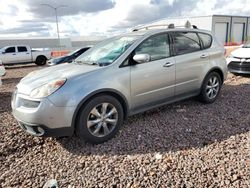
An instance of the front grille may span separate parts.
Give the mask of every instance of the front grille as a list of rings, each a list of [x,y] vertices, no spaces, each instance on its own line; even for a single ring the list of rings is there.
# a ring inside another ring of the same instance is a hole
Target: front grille
[[[18,122],[19,124],[22,129],[27,132],[31,134],[36,136],[40,136],[44,135],[45,132],[44,131],[41,127],[37,126],[31,126],[19,121]]]
[[[250,62],[239,62],[233,61],[229,63],[228,68],[230,70],[234,70],[241,71],[250,72]]]

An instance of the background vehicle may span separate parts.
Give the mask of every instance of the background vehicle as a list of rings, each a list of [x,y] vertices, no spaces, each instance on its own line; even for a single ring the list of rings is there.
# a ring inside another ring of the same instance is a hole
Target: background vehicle
[[[83,53],[89,49],[91,47],[83,47],[85,48],[81,48],[74,51],[64,56],[59,57],[51,59],[48,61],[48,65],[50,65],[51,66],[60,64],[65,63],[70,63],[72,62]]]
[[[233,51],[227,59],[228,69],[231,73],[238,74],[250,74],[250,42],[247,43],[243,45],[239,48]]]
[[[38,65],[45,65],[47,60],[51,58],[51,51],[43,51],[31,49],[29,46],[22,45],[18,46],[20,45],[16,46],[7,46],[3,48],[0,49],[0,60],[6,65],[24,63],[33,63],[33,62]]]
[[[1,77],[5,75],[6,71],[4,65],[3,66],[1,59],[0,61],[0,85],[2,85],[2,81]]]
[[[32,73],[23,78],[17,86],[17,90],[13,94],[12,104],[13,114],[23,129],[31,134],[39,136],[70,136],[74,133],[89,142],[97,144],[104,142],[111,138],[116,134],[126,117],[143,111],[194,96],[198,96],[203,103],[213,103],[218,97],[223,83],[227,76],[227,66],[224,54],[224,49],[215,39],[209,31],[194,29],[176,29],[172,27],[168,29],[162,29],[138,31],[114,37],[98,44],[79,57],[76,62],[66,65],[51,67]]]

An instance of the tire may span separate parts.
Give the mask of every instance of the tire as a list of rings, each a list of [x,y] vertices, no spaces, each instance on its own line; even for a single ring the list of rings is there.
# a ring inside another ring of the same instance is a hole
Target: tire
[[[47,58],[43,56],[38,56],[36,60],[35,64],[39,66],[42,66],[46,64]]]
[[[78,114],[78,118],[76,124],[76,135],[82,139],[90,143],[95,144],[100,144],[114,137],[118,131],[123,122],[124,114],[122,106],[119,101],[115,98],[111,96],[107,95],[100,95],[95,97],[85,104],[84,104]]]
[[[210,104],[214,102],[218,97],[219,96],[222,84],[222,81],[220,75],[216,72],[212,72],[208,74],[204,80],[202,85],[201,90],[199,97],[199,100],[204,103],[206,104]]]

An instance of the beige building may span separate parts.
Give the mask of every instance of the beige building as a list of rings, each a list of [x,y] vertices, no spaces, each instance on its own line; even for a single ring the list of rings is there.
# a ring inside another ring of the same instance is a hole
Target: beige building
[[[152,22],[152,23],[147,24],[145,25],[149,25],[168,24],[173,23],[176,25],[183,25],[183,27],[188,20],[192,25],[196,25],[199,29],[204,29],[213,31],[218,39],[218,40],[224,44],[240,44],[246,41],[250,40],[250,15],[249,17],[245,16],[223,15],[211,15],[209,16],[190,17],[168,18],[164,19]]]

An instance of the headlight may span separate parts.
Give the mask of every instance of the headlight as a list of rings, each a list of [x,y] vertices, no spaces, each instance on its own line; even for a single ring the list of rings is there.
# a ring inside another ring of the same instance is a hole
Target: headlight
[[[57,79],[59,80],[54,80],[48,83],[33,90],[32,91],[30,94],[30,97],[33,98],[38,99],[46,97],[50,95],[56,91],[65,84],[66,80],[67,79]]]
[[[231,53],[230,56],[229,54],[227,58],[234,58],[234,57]]]

